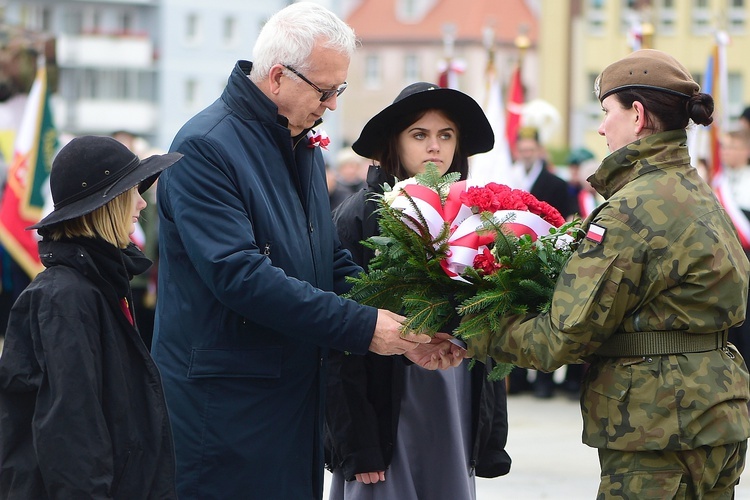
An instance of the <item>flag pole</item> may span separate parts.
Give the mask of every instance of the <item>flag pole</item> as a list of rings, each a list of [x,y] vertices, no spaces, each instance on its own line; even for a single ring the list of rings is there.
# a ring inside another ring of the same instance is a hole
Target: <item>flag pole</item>
[[[522,26],[519,31],[519,35],[514,40],[514,44],[518,51],[518,58],[516,66],[511,75],[508,92],[508,99],[506,125],[506,138],[508,142],[512,158],[515,158],[515,147],[516,137],[521,125],[521,116],[523,103],[524,99],[521,74],[523,66],[523,60],[525,56],[525,52],[531,44],[530,40],[526,34],[527,30],[527,26]]]
[[[494,142],[493,149],[487,152],[474,155],[470,159],[469,185],[483,185],[489,182],[496,182],[506,184],[511,184],[511,158],[506,133],[506,105],[499,76],[497,72],[494,29],[489,26],[483,29],[483,41],[487,54],[487,63],[485,69],[482,108],[492,128],[494,136]]]
[[[445,62],[445,68],[440,74],[438,83],[440,87],[457,89],[457,76],[454,70],[454,60],[453,62],[455,44],[456,26],[454,23],[444,23],[442,26],[442,37]]]
[[[39,53],[36,76],[28,95],[24,111],[14,143],[14,154],[9,166],[5,188],[0,207],[0,243],[22,269],[32,278],[43,269],[38,253],[36,233],[25,229],[36,222],[41,218],[45,200],[44,191],[51,166],[52,157],[57,147],[57,134],[52,120],[46,74],[46,59],[43,53]]]

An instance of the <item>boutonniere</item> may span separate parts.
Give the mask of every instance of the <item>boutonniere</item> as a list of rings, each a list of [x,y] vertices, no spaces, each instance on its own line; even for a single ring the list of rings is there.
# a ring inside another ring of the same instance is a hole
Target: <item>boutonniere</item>
[[[308,144],[308,148],[314,148],[319,146],[323,149],[327,150],[327,147],[330,143],[330,139],[324,131],[318,131],[310,130],[307,134]]]

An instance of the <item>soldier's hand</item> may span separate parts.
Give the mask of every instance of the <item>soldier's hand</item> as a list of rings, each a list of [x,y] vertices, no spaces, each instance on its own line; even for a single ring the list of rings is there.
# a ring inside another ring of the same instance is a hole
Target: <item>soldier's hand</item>
[[[429,344],[422,344],[410,351],[405,353],[405,357],[414,363],[428,370],[445,369],[459,366],[465,357],[466,349],[465,349],[451,341],[455,338],[450,335],[445,333],[436,333]]]

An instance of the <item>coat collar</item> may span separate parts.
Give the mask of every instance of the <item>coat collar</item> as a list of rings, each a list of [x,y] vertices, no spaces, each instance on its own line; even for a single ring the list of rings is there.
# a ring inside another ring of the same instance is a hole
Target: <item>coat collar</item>
[[[685,129],[681,129],[653,134],[629,144],[612,153],[604,159],[595,173],[587,179],[595,190],[605,198],[609,198],[627,184],[642,175],[657,170],[675,166],[689,164],[689,155],[687,147],[687,135]]]
[[[251,61],[240,60],[235,65],[221,98],[237,115],[246,120],[256,119],[266,123],[275,123],[288,129],[288,119],[284,116],[279,114],[277,105],[264,94],[249,78],[253,65]],[[304,138],[309,131],[317,127],[323,122],[320,118],[313,126],[303,131],[297,138]],[[300,141],[294,140],[295,145]]]
[[[380,166],[373,164],[369,166],[366,181],[368,186],[371,191],[379,193],[383,193],[383,185],[387,184],[392,187],[396,184],[396,179],[392,176],[386,173]]]

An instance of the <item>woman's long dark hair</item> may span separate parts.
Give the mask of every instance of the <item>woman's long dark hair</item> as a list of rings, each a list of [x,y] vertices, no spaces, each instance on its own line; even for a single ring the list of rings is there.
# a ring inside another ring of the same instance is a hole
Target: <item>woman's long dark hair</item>
[[[460,128],[459,123],[448,111],[438,108],[424,109],[401,116],[393,125],[385,142],[385,147],[380,158],[380,166],[386,173],[400,180],[404,180],[410,176],[406,171],[400,161],[398,153],[398,135],[408,127],[423,117],[427,112],[432,110],[441,112],[458,127],[457,140],[457,146],[450,167],[447,172],[459,172],[462,180],[468,177],[469,162],[467,156],[462,152],[461,141],[462,134]]]

